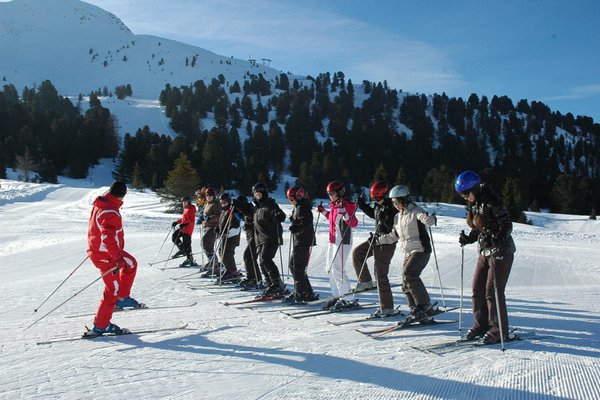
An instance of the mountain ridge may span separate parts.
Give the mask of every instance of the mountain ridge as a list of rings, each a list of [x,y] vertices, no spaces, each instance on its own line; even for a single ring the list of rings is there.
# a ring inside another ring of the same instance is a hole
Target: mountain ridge
[[[166,38],[149,35],[135,35],[117,16],[98,7],[78,0],[48,0],[41,2],[30,0],[14,0],[7,3],[0,3],[0,50],[4,56],[0,60],[0,78],[4,84],[12,82],[20,91],[24,86],[31,87],[48,78],[62,94],[73,96],[106,87],[112,91],[118,85],[131,84],[135,96],[156,99],[167,83],[174,86],[187,85],[197,80],[209,81],[221,74],[230,86],[236,79],[242,84],[246,76],[261,74],[272,82],[283,72],[258,63],[219,55],[208,50]]]

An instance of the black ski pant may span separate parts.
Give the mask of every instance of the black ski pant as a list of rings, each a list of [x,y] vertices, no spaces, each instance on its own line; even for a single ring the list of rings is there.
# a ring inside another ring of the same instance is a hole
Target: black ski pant
[[[505,296],[505,289],[511,270],[514,259],[514,254],[510,249],[506,249],[503,254],[496,256],[486,256],[480,255],[476,265],[473,280],[473,289],[472,300],[474,324],[472,328],[478,333],[482,335],[489,331],[497,335],[500,333],[495,297],[494,284],[494,269],[498,293],[498,302],[502,321],[503,335],[505,339],[509,336],[508,319]]]
[[[385,308],[390,309],[394,307],[393,297],[388,276],[391,260],[395,252],[396,247],[396,243],[391,244],[377,245],[374,244],[369,247],[371,240],[368,240],[355,247],[352,253],[353,266],[359,282],[371,282],[372,278],[365,260],[372,256],[374,257],[374,272],[376,276],[380,301],[380,305],[383,310]]]
[[[430,297],[420,277],[421,273],[426,266],[430,258],[431,253],[427,252],[414,252],[410,254],[405,254],[402,276],[403,280],[403,290],[407,298],[409,308],[412,309],[418,306],[430,304]]]
[[[204,251],[206,255],[209,260],[213,257],[214,253],[214,248],[216,237],[216,228],[212,228],[204,228],[204,233],[202,239],[202,246]]]
[[[260,269],[258,263],[258,256],[255,242],[254,237],[247,238],[247,245],[244,251],[243,255],[243,259],[245,267],[247,279],[254,282],[258,281],[258,282],[262,281],[262,277]]]
[[[179,229],[172,233],[172,242],[176,245],[178,249],[184,251],[185,255],[187,256],[191,255],[192,251],[191,242],[191,237],[188,233],[184,233]]]
[[[259,263],[261,270],[265,276],[266,282],[269,285],[280,283],[281,279],[280,274],[277,266],[273,260],[277,252],[278,248],[278,243],[264,243],[258,245],[257,248]]]
[[[294,280],[294,288],[296,293],[303,294],[313,294],[313,290],[307,274],[307,268],[309,260],[311,246],[297,245],[293,247],[292,256],[289,264]]]
[[[222,256],[222,263],[228,273],[232,273],[237,272],[237,269],[235,259],[235,250],[237,246],[232,243],[232,240],[229,240],[225,237],[219,250]]]

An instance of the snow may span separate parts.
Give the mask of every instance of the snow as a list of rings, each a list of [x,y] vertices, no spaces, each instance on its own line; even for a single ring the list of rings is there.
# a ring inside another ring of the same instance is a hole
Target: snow
[[[221,399],[448,399],[600,399],[599,327],[600,247],[600,222],[582,216],[527,212],[534,225],[515,224],[514,235],[518,250],[507,290],[510,325],[537,334],[539,340],[506,343],[504,354],[496,347],[472,349],[443,355],[426,354],[412,348],[456,339],[459,335],[458,324],[396,332],[376,341],[353,330],[357,328],[376,328],[393,322],[379,321],[337,327],[326,322],[367,314],[370,310],[295,320],[279,312],[281,305],[263,304],[250,308],[224,306],[219,302],[251,298],[249,294],[230,289],[190,290],[183,280],[171,280],[194,271],[173,269],[175,262],[152,267],[147,263],[168,257],[170,223],[178,217],[166,213],[154,192],[130,190],[122,210],[127,250],[137,257],[140,266],[132,295],[150,306],[199,302],[192,308],[146,310],[114,315],[113,322],[131,329],[175,326],[183,322],[189,323],[187,330],[37,346],[36,342],[50,338],[78,336],[94,317],[67,318],[77,314],[94,313],[103,288],[95,283],[30,328],[24,329],[99,277],[95,268],[87,260],[42,307],[38,307],[85,258],[87,223],[93,199],[108,189],[114,164],[107,158],[92,168],[86,181],[59,177],[59,185],[16,182],[18,172],[7,169],[8,180],[0,180],[0,289],[6,299],[0,311],[0,352],[4,366],[0,372],[0,399],[158,398]],[[74,96],[101,88],[131,83],[134,95],[126,99],[101,98],[102,103],[116,115],[122,136],[146,125],[159,134],[174,136],[157,98],[166,81],[175,86],[224,74],[228,85],[242,80],[248,71],[272,79],[280,72],[161,38],[133,34],[113,14],[76,0],[16,0],[0,5],[0,72],[19,88],[50,78],[62,95]],[[441,293],[433,257],[422,276],[433,299],[452,308],[460,301],[461,250],[456,239],[465,226],[463,206],[431,203],[423,206],[439,215],[438,225],[432,229],[443,288]],[[315,288],[324,297],[329,293],[326,265],[327,231],[322,218],[308,273]],[[465,247],[463,332],[470,323],[470,283],[477,254],[474,246]],[[373,221],[358,212],[359,226],[354,233],[354,245],[363,242],[374,229]],[[293,184],[293,178],[284,174],[275,197],[288,215],[292,210],[282,190],[285,183]],[[401,249],[396,250],[390,274],[392,283],[400,283]],[[289,255],[289,237],[286,226],[285,241],[275,261],[286,266]],[[400,288],[395,288],[395,302],[406,312],[406,302]],[[378,301],[375,292],[358,296],[362,303]],[[185,67],[184,59],[199,54],[197,67]],[[244,236],[235,256],[240,266],[246,242]],[[192,238],[195,251],[200,251],[200,231]],[[356,102],[364,100],[361,87],[355,83]],[[452,311],[438,319],[458,319],[459,311]],[[209,129],[215,118],[205,118],[202,127]],[[92,61],[91,48],[99,55]]]
[[[78,399],[83,398],[296,399],[400,398],[413,399],[600,399],[600,344],[598,336],[600,271],[598,242],[600,223],[581,216],[528,212],[534,226],[515,224],[514,235],[518,250],[507,290],[510,323],[514,327],[537,334],[539,339],[507,343],[505,353],[498,346],[457,351],[443,355],[427,354],[412,348],[456,339],[459,333],[457,324],[401,331],[374,340],[353,330],[357,328],[373,328],[393,323],[385,320],[337,327],[326,322],[367,314],[370,310],[295,320],[279,312],[284,306],[263,303],[252,308],[225,306],[219,302],[251,298],[251,294],[232,289],[190,290],[182,280],[171,280],[194,271],[174,269],[175,262],[152,267],[147,263],[168,256],[170,241],[157,254],[174,218],[151,192],[129,191],[123,209],[126,249],[136,256],[140,265],[132,295],[150,306],[199,302],[191,308],[145,310],[113,315],[113,322],[132,329],[175,326],[183,322],[190,323],[186,330],[85,341],[37,345],[41,339],[75,336],[92,323],[92,316],[68,318],[79,313],[94,313],[103,285],[95,283],[29,329],[24,328],[98,278],[98,272],[87,260],[42,307],[34,311],[85,258],[87,221],[92,200],[108,188],[90,182],[107,180],[100,167],[87,181],[61,181],[59,185],[25,183],[0,179],[0,272],[3,277],[0,288],[6,299],[0,313],[0,343],[3,365],[0,375],[0,398]],[[456,237],[465,226],[463,207],[453,204],[422,204],[440,216],[433,233],[444,294],[440,293],[433,257],[422,276],[434,300],[451,307],[459,305],[461,254]],[[330,292],[325,270],[327,230],[321,221],[308,272],[315,289],[324,297]],[[476,254],[474,246],[465,247],[463,330],[471,324],[469,290]],[[359,225],[354,234],[354,245],[364,240],[373,229],[373,221],[359,213]],[[401,254],[398,249],[392,262],[391,281],[398,284]],[[286,232],[280,258],[287,265],[289,238]],[[406,310],[404,295],[395,287],[395,304]],[[286,213],[292,210],[279,189],[277,199]],[[359,295],[361,302],[377,301],[375,292]],[[198,230],[192,240],[195,251],[201,249]],[[458,319],[458,310],[437,319]],[[235,258],[241,265],[244,238]],[[196,285],[205,280],[192,279]]]

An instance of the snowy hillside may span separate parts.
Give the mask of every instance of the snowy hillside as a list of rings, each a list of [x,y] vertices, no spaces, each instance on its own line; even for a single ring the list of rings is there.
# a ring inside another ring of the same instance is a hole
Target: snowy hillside
[[[190,323],[185,330],[37,346],[39,340],[77,335],[90,323],[103,287],[96,283],[28,330],[23,329],[99,276],[88,260],[36,313],[32,312],[85,257],[87,221],[92,200],[107,188],[84,187],[90,182],[65,182],[61,185],[38,185],[0,179],[0,256],[1,290],[5,299],[0,315],[0,349],[3,365],[0,374],[0,398],[78,399],[82,398],[283,399],[600,399],[600,312],[597,305],[600,291],[600,222],[577,216],[529,213],[536,226],[515,225],[514,235],[518,250],[506,292],[511,326],[536,335],[533,340],[507,343],[503,354],[498,346],[464,349],[444,354],[425,353],[414,348],[455,340],[459,336],[458,323],[394,332],[380,339],[369,338],[353,329],[370,329],[395,323],[389,320],[335,326],[329,323],[367,315],[371,310],[298,319],[281,314],[282,304],[261,304],[251,308],[224,306],[221,302],[251,298],[251,294],[228,288],[189,289],[189,285],[208,285],[206,280],[195,278],[173,280],[195,271],[177,269],[172,261],[162,268],[149,266],[169,231],[174,215],[166,214],[154,193],[129,192],[123,210],[127,249],[138,258],[140,267],[133,291],[133,296],[151,306],[199,303],[189,308],[145,310],[114,315],[113,322],[128,328],[167,327]],[[461,254],[456,237],[465,226],[461,205],[425,204],[441,216],[433,232],[443,287],[441,296],[433,257],[422,275],[434,300],[451,307],[459,306]],[[321,221],[309,271],[312,283],[323,297],[329,292],[325,266],[327,231]],[[474,245],[465,248],[465,305],[463,330],[471,324],[469,290],[476,254]],[[353,244],[366,240],[373,221],[360,214]],[[391,282],[398,283],[401,253],[398,249],[392,263]],[[395,303],[406,312],[405,296],[395,287]],[[287,232],[281,253],[282,264],[287,265],[289,237]],[[361,303],[377,302],[376,293],[360,294]],[[438,316],[438,320],[458,320],[457,310]],[[277,196],[286,214],[290,212],[288,202]],[[198,251],[200,238],[197,230],[192,245]],[[240,264],[244,239],[235,256]],[[157,257],[168,256],[169,242]]]
[[[62,95],[77,95],[106,87],[112,92],[117,85],[131,84],[134,96],[149,99],[156,99],[167,82],[175,86],[191,84],[199,79],[208,83],[222,73],[229,87],[236,79],[242,84],[246,75],[262,73],[266,80],[274,80],[281,72],[261,64],[218,55],[204,49],[163,38],[132,33],[118,17],[97,7],[78,0],[15,0],[0,3],[0,78],[4,84],[11,83],[21,90],[25,86],[31,87],[49,78]]]

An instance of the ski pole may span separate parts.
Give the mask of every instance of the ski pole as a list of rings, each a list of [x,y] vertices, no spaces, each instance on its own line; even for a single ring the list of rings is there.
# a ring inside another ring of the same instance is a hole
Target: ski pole
[[[98,281],[104,278],[105,276],[118,270],[119,266],[117,265],[110,269],[105,272],[100,276],[77,292],[60,304],[48,312],[25,328],[23,329],[26,330],[31,327],[36,324],[40,321],[59,308],[88,288]]]
[[[256,261],[258,257],[256,253],[256,247],[254,237],[252,237],[252,238],[248,243],[248,247],[252,261],[254,272],[255,279],[257,288],[259,287],[259,282],[262,281],[262,274],[260,280],[259,277],[259,269],[257,266]]]
[[[283,236],[282,231],[280,236],[280,224],[276,223],[276,227],[278,236],[278,247],[280,259],[280,263],[281,275],[282,280],[285,280],[284,269],[283,264],[282,253],[281,249],[282,243],[279,243],[279,239],[280,237],[282,242],[283,240]]]
[[[77,271],[89,257],[90,256],[86,256],[84,259],[58,286],[39,306],[34,309],[34,313],[38,311],[39,308],[49,300],[52,295],[54,295],[63,284]]]
[[[182,231],[180,228],[176,238],[169,252],[168,258],[166,259],[165,263],[161,269],[161,271],[164,271],[168,263],[171,259],[171,256],[176,245],[176,243],[178,243],[181,236]]]
[[[313,243],[316,243],[316,239],[318,230],[319,222],[321,213],[319,212],[318,211],[315,224],[314,231],[313,239]],[[305,270],[306,273],[308,273],[310,260],[311,258],[312,250],[314,246],[311,244],[309,251],[308,261]],[[321,200],[320,204],[322,207],[323,202]]]
[[[441,277],[435,248],[432,231],[431,226],[429,226],[429,229],[432,247],[436,268],[437,273],[440,287],[441,297],[442,295],[443,306],[445,309],[447,308],[444,294],[443,289]]]
[[[158,250],[155,255],[150,265],[154,265],[153,264],[155,261],[162,248],[166,242],[171,233],[171,230],[174,228],[170,227],[168,231],[166,236]]]
[[[332,261],[327,271],[329,274],[333,268],[334,262],[339,252],[341,247],[343,247],[344,235],[345,237],[346,232],[349,227],[349,223],[345,223],[341,233],[340,240],[340,246],[337,247],[336,251],[333,256]],[[355,216],[356,210],[355,213],[348,220],[348,221],[353,217]],[[343,279],[343,274],[342,276],[342,281]]]
[[[497,283],[495,267],[496,267],[495,256],[491,255],[491,264],[493,281],[497,315],[499,328],[500,332],[501,347],[501,351],[504,352],[505,350],[504,343],[503,330],[502,317],[500,313],[499,297]]]
[[[204,237],[204,228],[202,223],[200,223],[201,236],[200,240],[202,244],[202,242]],[[204,253],[202,250],[201,255],[201,263],[203,267],[205,264]]]
[[[461,263],[460,278],[461,282],[460,287],[459,312],[459,321],[458,325],[459,329],[459,335],[462,331],[462,320],[463,302],[463,298],[464,276],[464,245],[461,245]],[[460,232],[464,235],[464,230]]]
[[[371,233],[370,232],[371,237],[370,239],[368,248],[362,263],[361,268],[357,276],[360,282],[360,277],[366,264],[367,258],[368,258],[374,242],[376,236]]]

